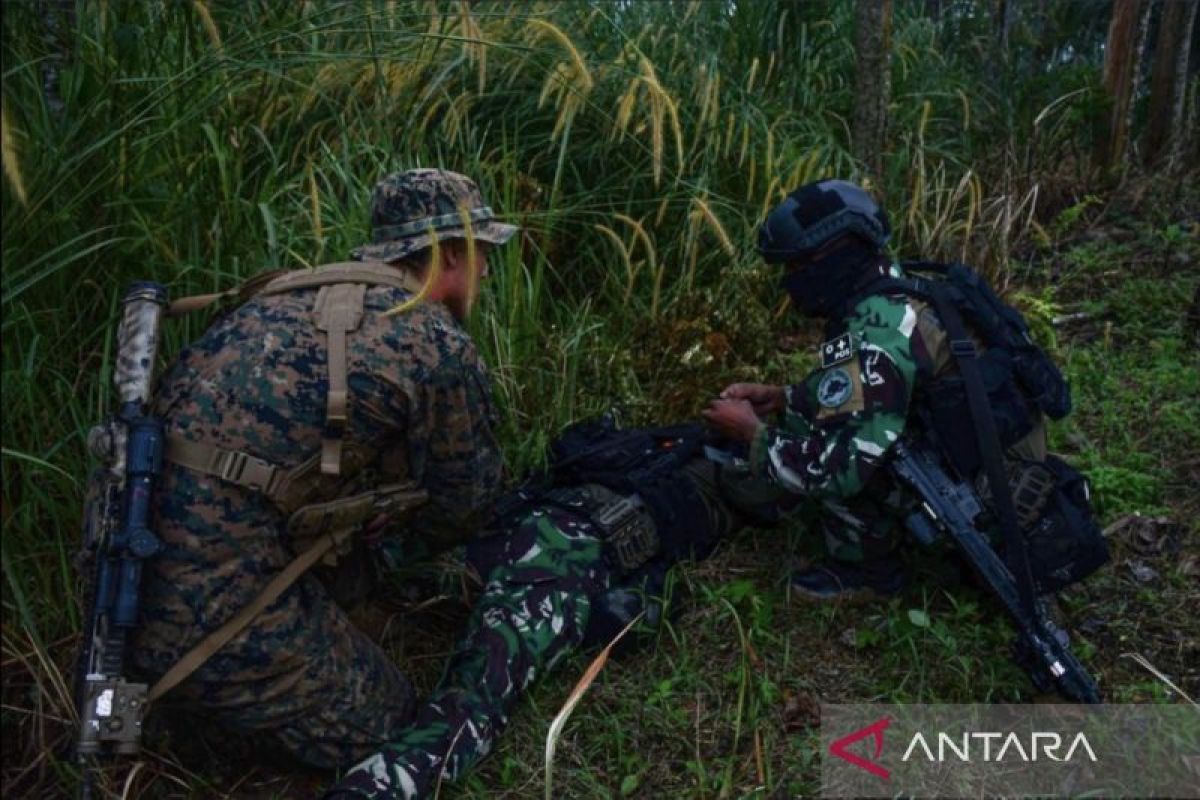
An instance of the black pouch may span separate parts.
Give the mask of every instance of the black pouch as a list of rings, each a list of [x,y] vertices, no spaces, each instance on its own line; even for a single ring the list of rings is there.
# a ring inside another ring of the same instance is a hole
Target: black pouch
[[[1049,456],[1043,465],[1054,475],[1056,485],[1048,496],[1039,519],[1032,527],[1025,530],[1030,565],[1039,593],[1051,593],[1083,580],[1109,561],[1110,556],[1107,544],[1092,512],[1086,479],[1075,469],[1055,456]]]

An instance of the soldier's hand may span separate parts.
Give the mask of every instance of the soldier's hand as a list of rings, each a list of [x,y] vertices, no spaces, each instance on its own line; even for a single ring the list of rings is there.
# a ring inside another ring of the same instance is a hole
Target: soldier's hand
[[[720,394],[720,398],[724,400],[744,400],[750,403],[756,415],[760,417],[764,417],[772,413],[782,411],[785,405],[785,395],[783,387],[763,384],[749,383],[735,383],[726,387]]]
[[[733,441],[748,442],[752,441],[761,422],[750,402],[743,399],[715,399],[702,413],[707,422],[723,436]]]

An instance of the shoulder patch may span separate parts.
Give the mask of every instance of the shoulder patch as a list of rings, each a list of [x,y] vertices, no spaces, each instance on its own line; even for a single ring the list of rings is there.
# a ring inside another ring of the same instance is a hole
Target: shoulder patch
[[[817,388],[817,398],[820,405],[825,408],[837,408],[849,400],[853,392],[853,382],[851,376],[847,370],[842,368],[835,368],[828,371],[823,374]]]
[[[821,365],[824,370],[841,363],[849,360],[854,356],[851,332],[846,332],[835,338],[824,342],[820,347]]]

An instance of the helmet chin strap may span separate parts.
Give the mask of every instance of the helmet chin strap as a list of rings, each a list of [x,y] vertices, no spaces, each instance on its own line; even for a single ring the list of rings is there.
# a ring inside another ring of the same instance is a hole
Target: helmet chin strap
[[[844,303],[854,292],[871,267],[875,267],[880,255],[878,249],[856,238],[852,243],[837,249],[829,254],[785,275],[781,280],[781,285],[788,293],[797,311],[805,316],[828,317],[841,311]]]

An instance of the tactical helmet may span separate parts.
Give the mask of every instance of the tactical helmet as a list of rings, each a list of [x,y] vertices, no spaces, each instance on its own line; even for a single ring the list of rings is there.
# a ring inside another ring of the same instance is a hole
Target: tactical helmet
[[[769,214],[759,231],[757,249],[767,263],[782,263],[811,254],[832,240],[844,234],[856,234],[880,250],[890,238],[890,227],[886,214],[868,192],[853,183],[840,180],[822,180],[801,187],[793,192]]]
[[[518,226],[497,222],[491,208],[486,205],[475,182],[462,174],[440,169],[415,169],[389,175],[374,186],[371,204],[372,241],[352,251],[352,257],[358,260],[396,261],[432,245],[434,239],[441,241],[467,238],[465,224],[471,225],[474,239],[502,245],[518,230]]]

